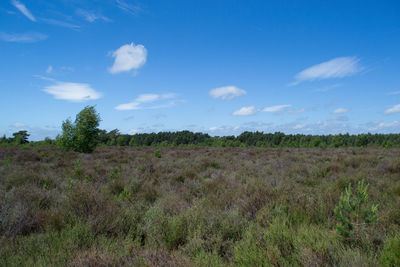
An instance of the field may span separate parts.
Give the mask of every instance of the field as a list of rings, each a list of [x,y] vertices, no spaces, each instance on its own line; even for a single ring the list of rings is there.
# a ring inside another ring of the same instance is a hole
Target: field
[[[97,147],[93,154],[60,151],[54,146],[27,146],[0,147],[0,266],[53,265],[94,266],[287,266],[396,266],[400,261],[400,149],[366,148],[345,148],[313,149],[256,148],[168,147],[164,148],[142,147]],[[368,203],[378,204],[377,222],[366,224],[349,238],[344,238],[335,231],[338,220],[333,212],[341,194],[349,183],[355,184],[363,178],[368,184]]]

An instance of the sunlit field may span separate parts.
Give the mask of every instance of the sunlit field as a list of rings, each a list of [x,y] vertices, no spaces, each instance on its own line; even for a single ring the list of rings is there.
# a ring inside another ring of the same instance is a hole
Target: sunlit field
[[[39,265],[106,266],[286,266],[398,266],[400,249],[400,149],[366,148],[336,148],[320,149],[250,148],[174,147],[159,148],[147,147],[97,147],[92,154],[62,151],[53,146],[0,146],[0,266]],[[369,184],[367,205],[378,204],[375,222],[365,223],[346,238],[337,232],[338,217],[333,213],[340,196],[350,183],[355,189],[357,182],[363,180]]]

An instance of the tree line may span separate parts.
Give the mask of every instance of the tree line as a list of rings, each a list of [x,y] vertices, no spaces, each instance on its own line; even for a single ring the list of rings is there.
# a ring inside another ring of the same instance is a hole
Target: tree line
[[[391,148],[395,147],[400,148],[400,134],[370,134],[372,133],[352,135],[348,134],[322,135],[286,134],[281,132],[267,133],[257,131],[253,132],[246,131],[237,136],[211,136],[206,133],[195,133],[187,130],[183,131],[150,133],[140,133],[131,135],[120,133],[118,129],[107,131],[98,128],[101,119],[94,106],[87,106],[77,115],[74,122],[68,119],[62,123],[62,133],[54,140],[47,138],[42,141],[32,143],[35,144],[56,144],[60,147],[66,150],[72,149],[76,151],[88,153],[92,152],[97,145],[114,146],[202,146],[229,147],[266,147],[311,148],[344,147],[363,147],[374,146],[378,147]],[[13,137],[7,138],[5,135],[0,138],[0,145],[22,145],[28,143],[29,133],[25,130],[13,133]]]
[[[352,135],[348,134],[324,135],[285,134],[281,132],[270,133],[256,132],[244,132],[237,136],[213,136],[203,133],[195,133],[188,131],[145,133],[131,135],[127,134],[120,134],[117,129],[109,132],[103,130],[99,136],[99,143],[103,145],[134,146],[186,146],[184,145],[201,146],[234,147],[291,147],[295,148],[306,147],[317,147],[321,148],[332,147],[360,147],[375,146],[389,148],[396,147],[400,147],[400,134],[364,134]]]

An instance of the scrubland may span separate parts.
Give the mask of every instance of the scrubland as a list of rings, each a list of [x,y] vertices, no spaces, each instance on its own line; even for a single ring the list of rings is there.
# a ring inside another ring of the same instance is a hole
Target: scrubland
[[[0,148],[0,266],[50,265],[55,266],[285,266],[400,266],[400,149],[364,148],[252,148],[172,147],[159,148],[147,147],[99,147],[91,154],[59,151],[55,146],[9,146]],[[337,222],[333,210],[348,183],[354,184],[362,179],[368,184],[369,203],[379,204],[377,213],[378,221],[367,225],[360,231],[345,239],[334,230]]]

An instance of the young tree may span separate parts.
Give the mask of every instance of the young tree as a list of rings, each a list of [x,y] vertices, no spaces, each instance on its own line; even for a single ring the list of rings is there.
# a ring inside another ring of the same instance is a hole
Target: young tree
[[[81,112],[77,114],[76,118],[74,123],[72,124],[71,120],[68,119],[62,123],[62,134],[57,137],[57,141],[58,145],[64,149],[71,149],[78,152],[91,153],[94,149],[98,142],[98,135],[100,130],[98,128],[100,120],[101,120],[99,115],[95,110],[94,106],[86,106]]]
[[[28,134],[26,130],[21,130],[23,131],[20,131],[13,133],[13,140],[15,144],[24,144],[29,142],[28,140],[28,136],[29,138],[30,134]]]

